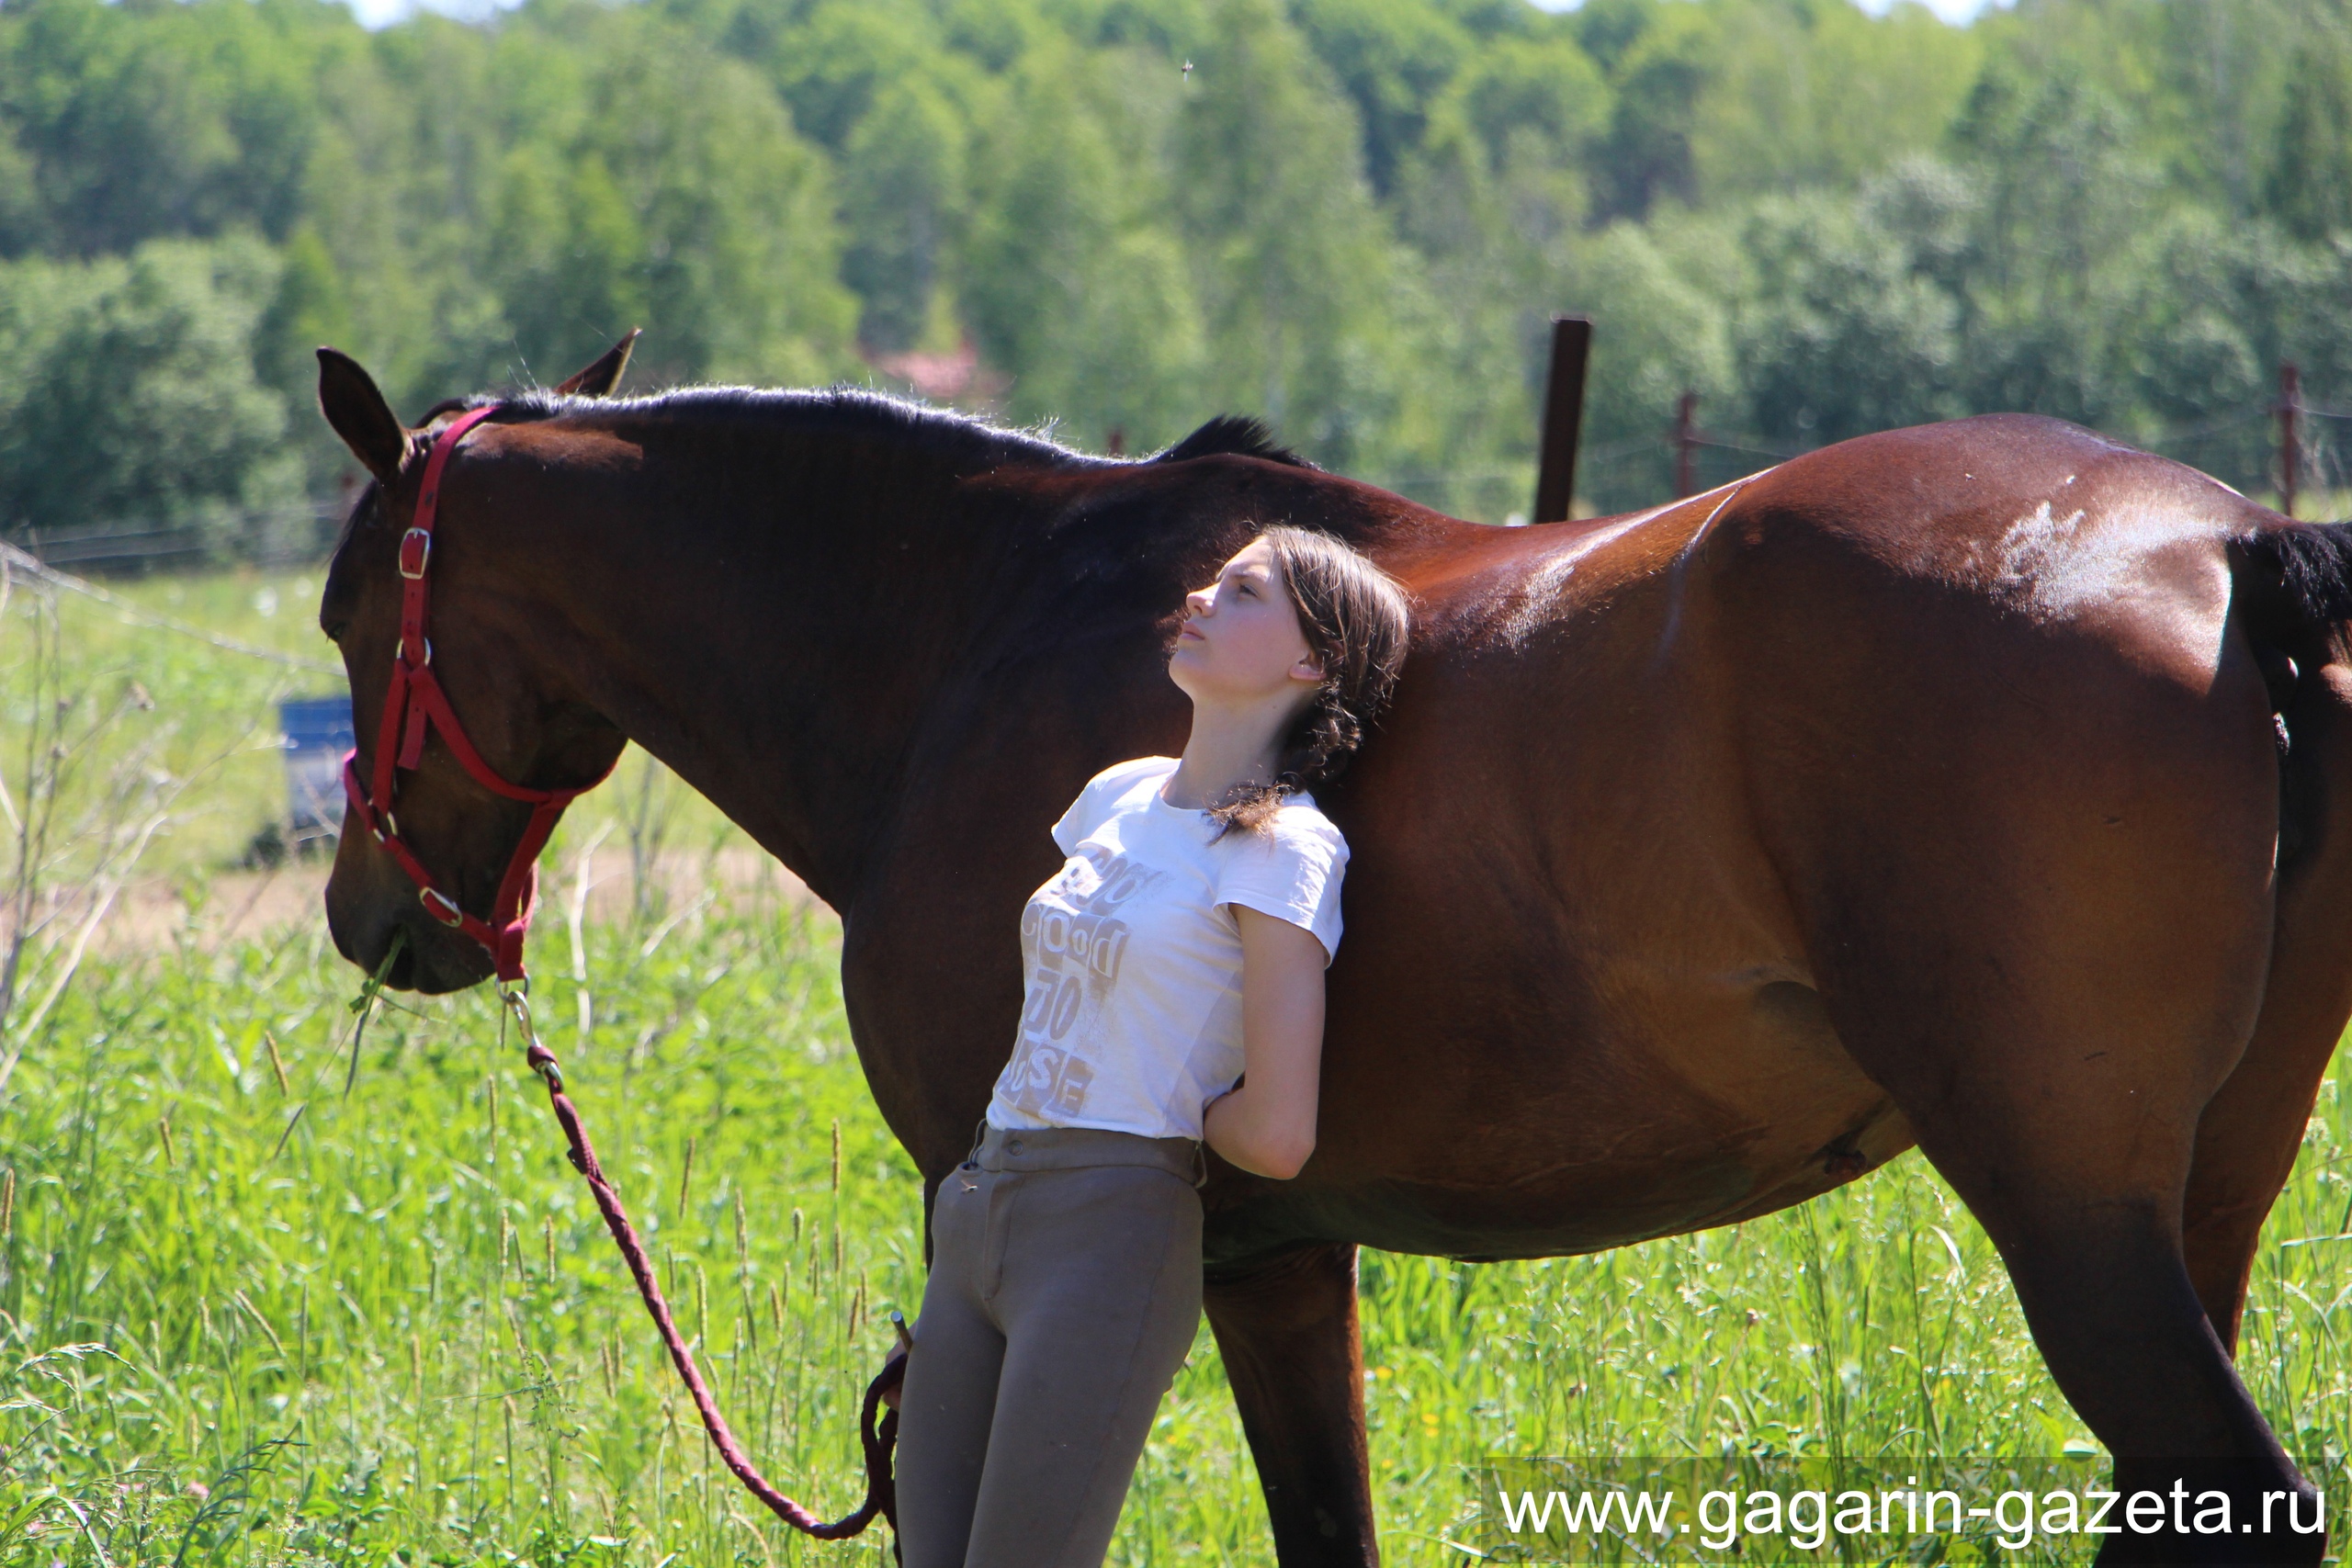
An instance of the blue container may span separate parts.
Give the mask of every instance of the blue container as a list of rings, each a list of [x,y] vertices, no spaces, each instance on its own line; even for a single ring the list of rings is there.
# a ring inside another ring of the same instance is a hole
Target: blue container
[[[341,761],[355,744],[351,703],[347,694],[287,699],[278,705],[284,740],[290,820],[296,840],[338,832],[345,804],[341,779]]]

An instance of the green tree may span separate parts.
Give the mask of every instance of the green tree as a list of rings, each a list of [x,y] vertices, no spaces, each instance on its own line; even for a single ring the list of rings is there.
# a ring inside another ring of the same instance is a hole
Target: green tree
[[[286,48],[280,20],[241,0],[212,0],[141,11],[85,0],[26,0],[0,29],[0,115],[20,156],[32,159],[38,212],[0,210],[0,254],[34,248],[84,256],[116,252],[160,234],[208,235],[242,226],[279,237],[295,223],[320,108],[299,51]]]
[[[0,519],[11,533],[102,525],[210,524],[226,537],[243,513],[267,510],[275,525],[298,536],[309,530],[300,501],[300,464],[285,444],[287,411],[282,400],[256,378],[249,355],[254,326],[275,290],[277,265],[267,247],[247,237],[214,242],[153,241],[128,257],[85,264],[29,259],[0,266]]]
[[[2294,263],[2280,276],[2278,234],[2266,227],[2233,223],[2208,208],[2185,205],[2163,215],[2134,241],[2126,264],[2116,268],[2117,314],[2130,328],[2114,333],[2109,373],[2131,411],[2106,422],[2116,435],[2148,442],[2254,490],[2267,470],[2274,431],[2265,407],[2275,393],[2275,365],[2289,350],[2278,331],[2276,297],[2296,286]],[[2184,446],[2166,447],[2168,433],[2199,431]]]
[[[2285,106],[2263,191],[2264,206],[2290,234],[2306,241],[2319,241],[2332,234],[2352,231],[2352,50],[2330,31],[2312,34],[2296,51],[2285,94]]]
[[[1178,138],[1176,185],[1208,326],[1211,392],[1223,407],[1258,412],[1323,461],[1343,467],[1373,456],[1377,436],[1398,415],[1400,368],[1393,359],[1399,256],[1362,174],[1355,117],[1324,68],[1270,0],[1224,0],[1216,13]]]
[[[606,24],[592,64],[594,112],[583,118],[572,152],[579,247],[615,257],[594,287],[608,289],[613,316],[586,321],[560,361],[567,368],[633,324],[647,327],[645,367],[653,377],[735,378],[797,384],[846,373],[854,303],[843,287],[833,178],[823,156],[797,135],[774,94],[749,67],[712,55],[639,13],[619,13]],[[625,287],[618,262],[635,243],[634,272]]]
[[[1290,10],[1306,39],[1353,101],[1363,133],[1364,168],[1374,191],[1385,196],[1393,189],[1404,161],[1423,138],[1429,105],[1472,53],[1472,38],[1441,9],[1422,0],[1295,0]]]
[[[1624,3],[1611,6],[1594,1],[1581,35],[1588,50],[1606,58],[1614,96],[1608,132],[1601,147],[1596,216],[1641,218],[1662,199],[1690,203],[1700,195],[1693,141],[1699,103],[1718,65],[1713,17],[1697,6]]]
[[[1582,174],[1587,142],[1606,117],[1607,92],[1593,63],[1570,41],[1506,35],[1481,51],[1430,107],[1429,129],[1407,164],[1395,209],[1399,231],[1418,253],[1427,304],[1407,325],[1420,384],[1442,391],[1419,399],[1414,423],[1389,439],[1415,451],[1408,465],[1392,457],[1378,471],[1408,493],[1453,512],[1498,519],[1527,508],[1553,310],[1573,305],[1555,287],[1563,249],[1579,230],[1587,203]]]
[[[1956,136],[1986,194],[1978,230],[1980,257],[1966,291],[1970,378],[1964,393],[1969,407],[2046,412],[2095,424],[2123,413],[2125,403],[2109,372],[2115,333],[2132,330],[2118,303],[2128,294],[2124,265],[2162,197],[2154,169],[2136,152],[2129,114],[2094,84],[2074,75],[2028,80],[1997,61],[1975,86]]]
[[[1737,387],[1730,311],[1723,299],[1691,280],[1643,226],[1622,220],[1577,245],[1562,272],[1561,295],[1592,316],[1595,329],[1583,438],[1589,453],[1579,465],[1579,491],[1602,510],[1624,509],[1668,497],[1671,470],[1665,440],[1676,404],[1683,392],[1697,392],[1709,412],[1726,406]]]
[[[1786,444],[1809,446],[1961,413],[1954,383],[1960,359],[1959,301],[1917,270],[1905,243],[1850,203],[1821,193],[1800,197],[1770,197],[1758,205],[1744,227],[1740,243],[1755,270],[1753,292],[1741,309],[1735,339],[1747,427]]]
[[[931,10],[917,0],[821,0],[800,24],[777,31],[768,62],[798,129],[831,152],[842,150],[887,83],[906,79],[937,63],[943,51]]]
[[[1693,183],[1702,204],[1738,200],[1770,190],[1790,193],[1815,187],[1849,188],[1897,158],[1939,147],[1981,67],[1982,34],[1945,25],[1922,6],[1904,5],[1874,18],[1846,0],[1782,0],[1779,3],[1721,6],[1708,80],[1693,107],[1690,139]]]
[[[1173,439],[1203,416],[1198,388],[1204,355],[1200,315],[1182,244],[1164,220],[1164,193],[1151,176],[1151,152],[1102,100],[1127,83],[1117,57],[1059,44],[1033,51],[1019,70],[1013,109],[976,153],[975,227],[963,270],[962,302],[987,360],[1009,378],[1008,412],[1021,422],[1059,421],[1074,438],[1100,446],[1116,431],[1137,450]],[[1182,91],[1162,71],[1159,91]]]
[[[871,108],[850,133],[842,154],[843,217],[848,234],[842,276],[864,302],[858,328],[861,341],[876,353],[954,345],[949,305],[941,293],[964,219],[962,196],[966,176],[966,129],[955,105],[934,84],[918,76],[895,80],[879,88]]]

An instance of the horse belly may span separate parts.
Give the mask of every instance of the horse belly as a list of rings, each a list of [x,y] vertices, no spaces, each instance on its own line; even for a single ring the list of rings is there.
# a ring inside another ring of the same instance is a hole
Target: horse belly
[[[1335,1033],[1328,1052],[1326,1114],[1316,1159],[1295,1183],[1248,1182],[1227,1193],[1212,1193],[1208,1245],[1212,1261],[1250,1256],[1295,1239],[1350,1240],[1395,1251],[1476,1260],[1579,1254],[1736,1222],[1820,1194],[1897,1155],[1913,1141],[1901,1114],[1838,1045],[1815,993],[1802,982],[1751,974],[1661,986],[1644,1007],[1625,1007],[1613,1028],[1597,1027],[1595,1019],[1532,1035],[1524,1022],[1487,1014],[1469,1034],[1446,1036],[1413,1066],[1385,1064],[1366,1076],[1349,1062],[1346,1031]],[[1648,1025],[1621,1015],[1651,1013]]]

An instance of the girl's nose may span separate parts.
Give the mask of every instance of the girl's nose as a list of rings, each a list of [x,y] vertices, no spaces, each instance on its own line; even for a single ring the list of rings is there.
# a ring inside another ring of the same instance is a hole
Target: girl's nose
[[[1210,614],[1213,604],[1213,598],[1209,590],[1194,590],[1185,596],[1185,609],[1188,616],[1201,616]]]

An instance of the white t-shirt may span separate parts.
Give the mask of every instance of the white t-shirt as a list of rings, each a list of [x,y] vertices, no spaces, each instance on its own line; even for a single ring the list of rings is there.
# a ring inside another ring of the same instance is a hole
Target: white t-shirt
[[[1340,892],[1349,852],[1340,830],[1303,795],[1285,799],[1264,831],[1234,829],[1219,838],[1207,812],[1170,806],[1159,795],[1177,761],[1152,756],[1118,764],[1091,779],[1052,831],[1069,858],[1060,872],[1040,887],[1023,909],[1024,1008],[1016,1048],[995,1086],[987,1120],[1006,1128],[1089,1127],[1157,1137],[1201,1137],[1203,1105],[1232,1086],[1244,1068],[1241,1002],[1243,954],[1234,905],[1256,909],[1307,929],[1320,941],[1328,962],[1340,937]]]

